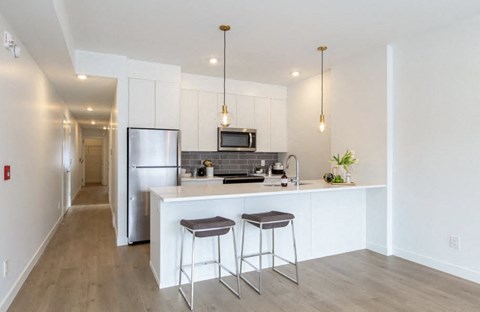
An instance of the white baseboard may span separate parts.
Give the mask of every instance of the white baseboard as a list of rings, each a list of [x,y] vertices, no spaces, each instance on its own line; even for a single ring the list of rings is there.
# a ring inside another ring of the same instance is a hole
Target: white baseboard
[[[480,284],[480,272],[476,271],[450,263],[446,262],[426,256],[415,253],[399,248],[394,248],[394,255],[401,258],[424,265],[431,268],[465,279]]]
[[[370,242],[366,242],[366,249],[370,250],[377,253],[387,256],[389,255],[388,252],[387,248],[385,246],[377,244]]]
[[[149,261],[150,268],[153,274],[156,281],[158,287],[160,288],[160,282],[158,278],[158,276],[153,265],[151,261]]]
[[[55,224],[41,244],[15,282],[10,290],[0,304],[0,312],[6,311],[16,296],[29,275],[33,269],[56,231],[63,220],[63,216],[60,217]]]

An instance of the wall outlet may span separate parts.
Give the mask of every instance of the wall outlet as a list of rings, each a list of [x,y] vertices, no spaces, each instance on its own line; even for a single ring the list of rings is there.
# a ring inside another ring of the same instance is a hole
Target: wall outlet
[[[8,259],[5,259],[3,263],[3,277],[5,278],[7,276],[8,272]]]
[[[460,249],[460,240],[458,236],[452,236],[454,235],[450,236],[450,248],[452,248],[458,250]]]
[[[261,166],[265,166],[265,160],[262,159],[261,162]]]

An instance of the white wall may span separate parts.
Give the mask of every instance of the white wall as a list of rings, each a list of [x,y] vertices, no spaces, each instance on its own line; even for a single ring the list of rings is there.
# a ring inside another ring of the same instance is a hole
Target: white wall
[[[65,110],[64,104],[30,55],[27,49],[0,13],[0,29],[10,31],[16,41],[22,48],[21,58],[14,59],[10,52],[2,47],[0,51],[0,94],[1,98],[0,111],[0,165],[3,172],[3,165],[11,165],[12,179],[8,181],[0,180],[0,196],[1,200],[0,217],[0,263],[3,269],[3,261],[8,258],[9,270],[7,277],[0,276],[0,311],[6,310],[36,262],[57,223],[62,219],[60,206],[62,199],[62,146],[63,134],[62,121]]]
[[[395,46],[395,74],[394,78],[395,98],[394,183],[394,252],[398,255],[475,281],[480,282],[480,208],[480,167],[477,162],[480,157],[480,85],[480,17],[470,20],[400,42]],[[449,248],[449,235],[457,235],[460,239],[460,250]]]
[[[372,184],[385,184],[387,168],[387,56],[387,49],[383,48],[348,61],[332,68],[331,81],[331,109],[332,113],[331,124],[331,153],[343,155],[347,149],[354,150],[359,161],[357,165],[352,166],[352,180],[359,183]]]
[[[324,73],[324,114],[326,115],[327,127],[324,133],[319,132],[319,119],[321,108],[321,76],[319,75],[299,82],[288,87],[287,108],[287,118],[288,154],[296,154],[300,163],[300,175],[301,179],[317,179],[322,178],[325,173],[330,171],[330,134],[331,118],[329,101],[330,75],[330,71]],[[294,176],[294,171],[290,170],[287,174],[290,176]]]

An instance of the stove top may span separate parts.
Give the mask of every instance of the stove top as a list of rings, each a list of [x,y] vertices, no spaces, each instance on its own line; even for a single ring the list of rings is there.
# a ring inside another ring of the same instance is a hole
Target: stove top
[[[229,184],[248,183],[261,183],[265,180],[263,176],[252,176],[245,173],[226,173],[224,174],[217,174],[214,176],[223,177],[224,179],[223,184]]]

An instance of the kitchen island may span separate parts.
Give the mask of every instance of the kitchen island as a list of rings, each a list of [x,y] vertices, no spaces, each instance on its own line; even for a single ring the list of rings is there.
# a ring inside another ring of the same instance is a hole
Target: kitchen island
[[[150,265],[160,288],[175,286],[178,280],[181,236],[182,231],[179,223],[181,219],[195,219],[221,216],[234,220],[237,224],[235,228],[238,247],[241,242],[241,214],[246,213],[255,213],[276,210],[293,213],[295,217],[295,231],[297,243],[298,260],[302,261],[367,248],[367,226],[382,227],[372,232],[383,233],[386,225],[379,223],[377,215],[368,217],[369,211],[384,211],[385,185],[333,186],[320,180],[302,181],[302,185],[295,186],[291,184],[286,188],[273,184],[248,183],[244,184],[154,187],[150,189],[150,232],[151,236],[150,253]],[[282,228],[275,231],[276,252],[284,257],[293,258],[291,231],[289,228]],[[196,261],[207,261],[216,256],[216,239],[212,238],[196,239]],[[258,252],[258,229],[247,224],[245,234],[245,254]],[[234,269],[232,240],[230,233],[221,238],[222,250],[222,260],[227,267]],[[217,269],[213,266],[203,266],[196,269],[195,277],[197,281],[216,277]],[[186,235],[184,258],[189,260],[191,256],[191,235]],[[264,251],[271,247],[271,231],[264,231]],[[265,266],[271,266],[271,258],[264,256]]]

